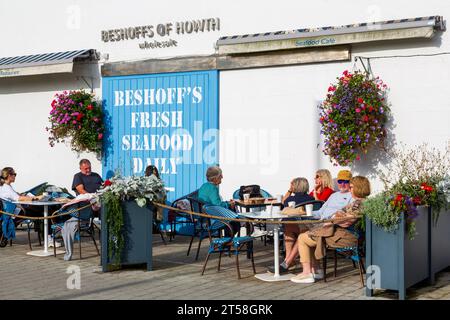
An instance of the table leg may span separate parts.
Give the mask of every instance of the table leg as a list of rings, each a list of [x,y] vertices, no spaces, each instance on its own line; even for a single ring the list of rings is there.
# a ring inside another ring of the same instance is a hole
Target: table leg
[[[296,275],[290,273],[286,275],[280,275],[279,272],[279,228],[278,224],[274,224],[274,263],[275,273],[273,274],[270,273],[260,274],[255,275],[255,277],[261,280],[269,282],[280,281],[285,281],[289,280]]]
[[[44,253],[48,254],[48,220],[49,219],[44,219]],[[46,218],[48,215],[48,206],[44,206],[44,218]]]
[[[26,254],[41,257],[53,256],[53,252],[49,252],[48,249],[48,219],[44,219],[44,249],[42,250],[36,250],[28,252]],[[44,217],[48,217],[48,206],[44,204]],[[62,254],[65,252],[61,250],[56,250],[56,254]]]

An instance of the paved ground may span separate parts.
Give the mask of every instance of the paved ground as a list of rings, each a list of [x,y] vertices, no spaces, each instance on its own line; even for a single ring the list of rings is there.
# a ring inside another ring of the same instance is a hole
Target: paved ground
[[[334,279],[330,265],[327,284],[322,281],[311,284],[296,284],[289,281],[272,283],[263,282],[253,277],[250,261],[246,259],[244,253],[240,259],[242,279],[238,281],[233,258],[224,257],[222,270],[217,274],[217,257],[211,258],[204,276],[200,275],[207,248],[208,240],[203,244],[199,260],[195,263],[193,255],[186,257],[187,237],[177,236],[175,240],[164,246],[159,235],[154,235],[154,271],[146,272],[143,267],[106,273],[101,272],[99,255],[97,256],[93,243],[83,239],[83,259],[79,261],[76,245],[74,261],[65,262],[62,255],[43,258],[25,255],[29,251],[25,232],[19,231],[17,239],[11,247],[0,248],[0,300],[9,299],[185,299],[223,299],[227,300],[282,299],[344,299],[348,300],[363,299],[397,299],[397,293],[378,290],[373,298],[365,297],[360,283],[358,270],[353,268],[351,262],[345,259],[340,259],[338,277]],[[408,290],[408,299],[450,299],[450,269],[438,275],[435,285],[422,284]],[[273,247],[269,243],[266,247],[258,239],[255,243],[255,260],[257,273],[265,272],[265,267],[273,262]],[[68,289],[67,282],[71,274],[67,273],[68,267],[79,266],[81,273],[81,289]],[[39,249],[36,243],[34,249]]]

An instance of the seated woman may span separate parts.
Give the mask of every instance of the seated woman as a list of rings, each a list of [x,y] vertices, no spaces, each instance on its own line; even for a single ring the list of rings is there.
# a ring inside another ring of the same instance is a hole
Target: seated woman
[[[317,279],[323,279],[323,271],[319,267],[318,260],[324,258],[325,252],[325,246],[329,246],[334,248],[338,248],[352,246],[356,246],[358,242],[357,237],[351,232],[346,229],[352,226],[358,219],[348,219],[341,221],[337,221],[334,223],[325,223],[300,235],[297,242],[301,261],[303,268],[303,272],[290,280],[296,283],[313,283]],[[360,217],[363,201],[370,193],[370,184],[367,178],[361,176],[357,176],[350,179],[350,190],[354,201],[348,205],[342,210],[335,213],[331,218],[343,218]]]
[[[221,184],[223,177],[222,170],[217,166],[212,166],[207,169],[206,175],[207,181],[200,187],[198,191],[198,199],[206,204],[221,206],[225,208],[233,210],[235,209],[235,205],[233,200],[228,201],[223,201],[219,193],[219,184]],[[239,222],[231,221],[230,224],[233,230],[234,234],[240,230],[240,226]]]
[[[215,205],[224,207],[230,209],[234,209],[234,200],[227,201],[223,201],[219,193],[219,184],[221,184],[223,177],[222,170],[217,166],[212,166],[207,169],[206,176],[207,182],[202,185],[198,191],[198,199],[203,202],[207,204]]]
[[[332,177],[330,171],[326,169],[320,169],[316,171],[315,180],[315,185],[313,191],[311,191],[309,195],[314,197],[317,201],[318,200],[326,202],[333,192],[334,192],[333,187]]]
[[[16,192],[11,185],[15,181],[17,174],[12,167],[6,167],[2,169],[0,179],[0,198],[14,202],[19,201],[29,201],[38,200],[42,198],[42,196],[31,196],[21,195]]]
[[[316,200],[311,196],[307,194],[309,188],[309,184],[307,179],[302,177],[291,180],[290,187],[284,196],[282,200],[284,207],[288,207],[288,202],[294,201],[296,205],[304,202]],[[301,233],[300,226],[296,224],[284,224],[284,237],[286,254],[286,258],[290,256],[292,249],[297,250],[297,246],[294,246],[298,236]],[[287,273],[290,265],[285,259],[280,265],[280,274]],[[274,267],[269,265],[268,269],[270,272],[274,272]]]
[[[153,165],[150,165],[146,167],[145,172],[145,176],[149,176],[148,177],[153,175],[160,180],[161,180],[157,167]],[[158,206],[156,210],[156,217],[155,217],[157,222],[161,222],[163,219],[163,208]],[[165,198],[164,201],[164,205],[166,201],[166,199]]]

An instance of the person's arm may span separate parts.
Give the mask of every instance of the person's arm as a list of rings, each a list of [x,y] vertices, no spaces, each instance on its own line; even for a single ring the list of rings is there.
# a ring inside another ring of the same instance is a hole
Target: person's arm
[[[84,194],[88,192],[84,189],[84,185],[82,184],[80,184],[75,187],[76,191],[80,194]]]
[[[209,199],[209,203],[210,203],[213,205],[221,206],[227,208],[229,208],[230,207],[227,201],[222,201],[222,200],[219,194],[219,188],[212,185],[209,185],[208,189],[207,190],[207,195]]]

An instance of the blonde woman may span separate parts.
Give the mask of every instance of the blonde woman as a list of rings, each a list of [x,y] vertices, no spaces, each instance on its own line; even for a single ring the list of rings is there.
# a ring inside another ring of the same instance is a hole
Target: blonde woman
[[[305,202],[314,200],[315,199],[311,196],[307,194],[309,188],[309,184],[307,179],[303,177],[294,178],[291,182],[289,190],[287,191],[282,200],[284,207],[287,207],[289,202],[293,201],[297,204],[295,205]],[[292,249],[296,253],[297,249],[296,244],[295,246],[298,237],[301,232],[306,231],[300,229],[299,225],[295,224],[284,224],[284,237],[286,254],[286,258],[291,256]],[[280,264],[279,272],[282,274],[287,273],[290,266],[286,259]],[[268,267],[269,272],[274,272],[274,266]],[[295,259],[291,259],[291,263],[292,261]]]
[[[317,200],[324,201],[324,202],[328,200],[328,199],[334,191],[333,188],[333,183],[331,173],[326,169],[320,169],[316,171],[315,178],[314,177],[315,185],[313,191],[310,192],[310,196],[312,196]]]
[[[11,185],[15,181],[17,174],[12,167],[6,167],[2,169],[0,179],[0,198],[10,201],[14,202],[19,201],[27,201],[38,200],[42,198],[42,196],[31,196],[21,195],[16,192]]]

